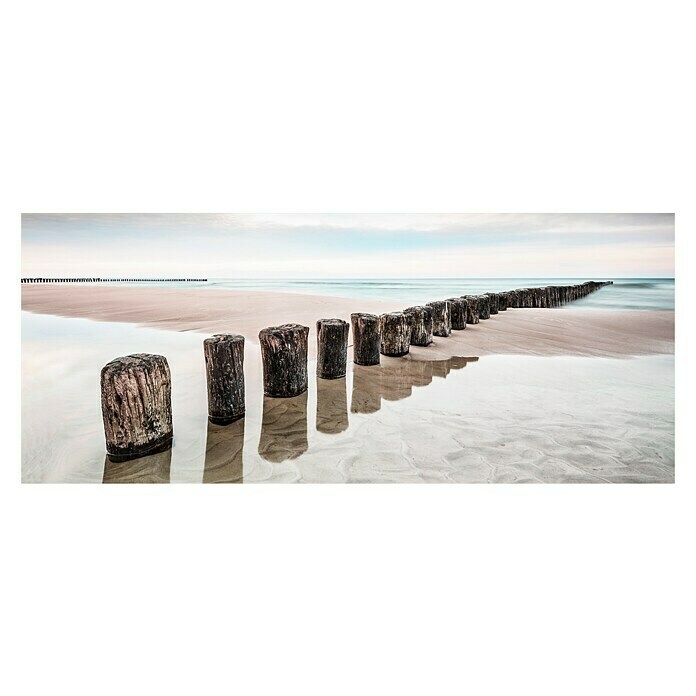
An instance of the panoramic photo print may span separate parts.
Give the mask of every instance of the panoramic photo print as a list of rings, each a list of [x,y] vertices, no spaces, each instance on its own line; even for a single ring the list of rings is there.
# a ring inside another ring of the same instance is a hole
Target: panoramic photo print
[[[37,483],[674,483],[674,214],[29,214],[22,215],[21,323],[22,333],[22,482]]]

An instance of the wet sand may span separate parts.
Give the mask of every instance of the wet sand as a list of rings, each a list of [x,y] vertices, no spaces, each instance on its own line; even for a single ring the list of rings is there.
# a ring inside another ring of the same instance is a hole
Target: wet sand
[[[670,354],[626,359],[562,356],[493,355],[476,359],[469,356],[439,359],[426,352],[428,359],[383,357],[380,366],[360,367],[349,362],[347,378],[327,381],[315,378],[316,360],[309,360],[309,392],[293,399],[268,399],[263,396],[259,346],[248,346],[245,354],[246,418],[227,427],[208,424],[202,334],[156,330],[128,324],[22,313],[22,481],[29,482],[159,483],[238,482],[672,482],[674,478],[674,358]],[[174,444],[172,452],[115,465],[106,461],[99,392],[99,372],[110,359],[133,351],[165,354],[171,367]]]
[[[391,303],[367,300],[273,292],[135,287],[37,285],[22,287],[22,309],[29,312],[110,322],[125,322],[145,327],[210,334],[221,332],[242,333],[249,343],[257,343],[258,330],[271,325],[294,322],[309,326],[313,333],[317,319],[335,317],[349,321],[351,312],[368,312],[379,313],[404,309]],[[430,347],[412,349],[412,358],[419,360],[439,360],[455,356],[509,355],[623,357],[674,353],[674,311],[647,311],[583,310],[570,307],[555,309],[509,309],[463,331],[453,331],[450,338],[436,338]],[[315,341],[310,340],[310,352],[314,355]],[[423,303],[439,298],[423,297]]]
[[[404,358],[382,358],[382,365],[366,368],[353,365],[350,348],[347,378],[333,381],[315,379],[315,321],[334,316],[349,320],[351,311],[385,312],[403,308],[390,303],[329,297],[249,291],[88,286],[26,286],[22,288],[23,321],[22,356],[22,481],[33,482],[171,483],[181,482],[543,482],[566,483],[615,482],[668,483],[674,481],[674,312],[666,311],[555,309],[512,309],[411,352]],[[115,466],[105,459],[98,384],[100,368],[114,357],[134,352],[166,354],[171,367],[175,438],[172,452]],[[229,427],[208,424],[202,345],[203,337],[217,331],[245,334],[246,418]],[[299,322],[310,327],[310,391],[294,399],[270,399],[263,396],[257,332],[268,325]]]

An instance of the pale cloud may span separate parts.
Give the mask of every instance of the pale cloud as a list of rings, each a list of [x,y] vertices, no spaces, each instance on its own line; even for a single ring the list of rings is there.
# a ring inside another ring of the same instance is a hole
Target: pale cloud
[[[211,277],[440,277],[673,276],[674,263],[674,215],[668,214],[472,214],[395,215],[321,214],[316,215],[144,214],[82,215],[23,215],[22,275],[193,275]]]

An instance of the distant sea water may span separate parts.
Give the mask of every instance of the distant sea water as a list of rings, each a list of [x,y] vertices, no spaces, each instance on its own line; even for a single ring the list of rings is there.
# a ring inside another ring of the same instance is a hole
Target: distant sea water
[[[548,278],[492,278],[488,279],[446,278],[424,279],[307,279],[303,280],[285,279],[211,279],[205,284],[184,284],[188,287],[199,285],[210,288],[241,290],[282,292],[392,301],[396,304],[416,304],[468,294],[479,294],[528,287],[582,283],[588,280],[613,280],[614,285],[604,287],[591,295],[568,305],[573,308],[616,310],[674,310],[674,278]]]

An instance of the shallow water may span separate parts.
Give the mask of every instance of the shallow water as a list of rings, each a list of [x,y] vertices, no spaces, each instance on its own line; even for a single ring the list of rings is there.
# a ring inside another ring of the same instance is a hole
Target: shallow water
[[[673,355],[621,360],[571,357],[465,356],[437,361],[383,358],[383,366],[366,368],[351,365],[346,379],[331,381],[313,379],[314,363],[310,363],[310,392],[294,399],[263,398],[258,344],[247,343],[245,361],[247,416],[231,426],[212,426],[207,421],[205,380],[201,334],[155,330],[128,325],[22,313],[22,480],[26,482],[648,482],[671,482],[674,478],[674,398]],[[118,465],[106,461],[100,408],[99,375],[102,366],[115,357],[136,352],[162,353],[171,366],[175,444],[171,452]]]

